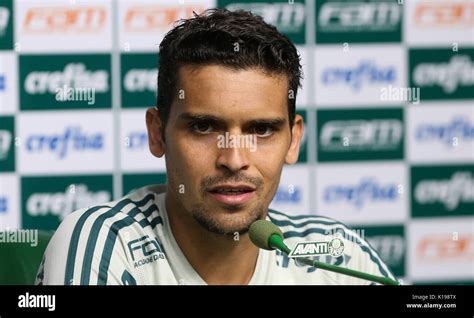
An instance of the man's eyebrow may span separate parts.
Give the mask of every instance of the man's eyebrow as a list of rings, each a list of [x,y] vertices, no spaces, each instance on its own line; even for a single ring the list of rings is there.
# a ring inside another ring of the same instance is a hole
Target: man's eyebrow
[[[206,121],[220,123],[225,124],[224,120],[216,116],[208,114],[203,114],[195,113],[185,112],[183,113],[182,113],[178,116],[178,120],[193,121]]]
[[[284,118],[275,118],[267,119],[261,118],[263,119],[257,119],[251,120],[246,123],[246,125],[250,126],[265,125],[274,127],[278,128],[283,126],[287,124],[287,120]]]
[[[204,114],[185,112],[178,115],[178,120],[191,121],[203,121],[212,123],[223,126],[228,126],[225,120],[216,116],[209,114]],[[276,118],[267,118],[253,119],[245,122],[245,126],[266,125],[276,127],[280,127],[286,124],[287,120],[284,118],[278,117]]]

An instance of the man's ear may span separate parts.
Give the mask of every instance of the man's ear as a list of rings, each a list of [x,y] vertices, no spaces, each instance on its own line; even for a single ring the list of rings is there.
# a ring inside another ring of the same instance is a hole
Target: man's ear
[[[148,139],[150,152],[155,156],[160,158],[164,155],[165,151],[165,144],[162,138],[162,125],[161,121],[159,117],[159,113],[158,109],[154,108],[148,108],[146,114],[146,123],[148,134]]]
[[[291,131],[292,135],[291,142],[290,146],[285,157],[285,164],[292,164],[296,163],[298,159],[300,146],[301,144],[304,131],[304,124],[302,116],[296,115],[294,120],[294,124]]]

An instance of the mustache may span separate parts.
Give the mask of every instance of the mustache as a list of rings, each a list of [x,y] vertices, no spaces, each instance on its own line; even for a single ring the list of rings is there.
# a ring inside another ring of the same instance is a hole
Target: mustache
[[[242,182],[254,185],[257,190],[262,187],[264,183],[261,178],[254,177],[242,174],[234,174],[236,175],[214,176],[207,176],[202,179],[201,184],[201,188],[204,192],[209,189],[218,184],[227,183],[237,183]]]

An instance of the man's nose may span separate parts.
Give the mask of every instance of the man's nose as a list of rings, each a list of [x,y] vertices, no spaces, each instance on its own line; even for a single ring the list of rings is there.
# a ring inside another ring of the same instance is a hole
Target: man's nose
[[[224,169],[228,170],[232,172],[237,172],[240,170],[248,168],[250,164],[249,159],[249,154],[250,150],[245,138],[250,138],[250,135],[244,135],[239,131],[235,132],[229,132],[220,137],[224,140],[224,143],[218,143],[218,155],[216,163],[218,169]]]

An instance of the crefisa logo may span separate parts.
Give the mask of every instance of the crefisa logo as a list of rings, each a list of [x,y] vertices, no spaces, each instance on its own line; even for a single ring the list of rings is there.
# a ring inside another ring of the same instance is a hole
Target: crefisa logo
[[[65,159],[70,151],[76,151],[80,152],[89,151],[101,151],[104,146],[104,137],[102,133],[93,133],[89,134],[85,132],[78,126],[67,126],[62,134],[33,134],[27,137],[26,142],[26,147],[27,151],[32,153],[43,152],[51,152],[56,154],[59,160]]]
[[[336,203],[341,202],[350,204],[358,209],[362,209],[367,202],[395,202],[399,197],[399,186],[395,183],[387,183],[383,184],[379,182],[375,176],[363,177],[358,184],[348,185],[330,185],[325,188],[324,193],[324,201],[328,203]]]
[[[362,60],[354,67],[343,66],[326,68],[322,73],[321,78],[324,85],[329,86],[342,85],[351,87],[353,91],[357,92],[361,90],[364,85],[384,84],[385,85],[394,84],[396,80],[397,76],[396,70],[394,66],[379,66],[372,60],[368,59],[366,60]]]
[[[460,116],[457,116],[449,122],[444,123],[427,123],[421,124],[417,127],[415,135],[416,140],[422,142],[439,141],[449,147],[450,147],[463,140],[467,142],[474,140],[474,123],[472,123],[467,119]]]
[[[442,179],[435,176],[432,178],[423,180],[416,184],[414,191],[414,197],[418,204],[430,204],[439,203],[443,205],[447,211],[452,211],[457,209],[461,203],[474,203],[474,174],[470,171],[466,171],[460,170],[453,173],[451,177]]]
[[[453,55],[447,63],[426,62],[420,64],[415,67],[413,75],[413,80],[415,84],[422,87],[424,86],[428,87],[437,86],[441,87],[446,94],[453,94],[460,86],[470,86],[474,85],[474,64],[469,55]]]
[[[111,194],[107,191],[94,191],[88,188],[87,184],[78,183],[80,184],[72,184],[62,192],[40,192],[32,193],[27,199],[26,203],[27,213],[31,216],[41,216],[54,215],[58,217],[61,221],[70,213],[81,208],[98,205],[111,200]]]

